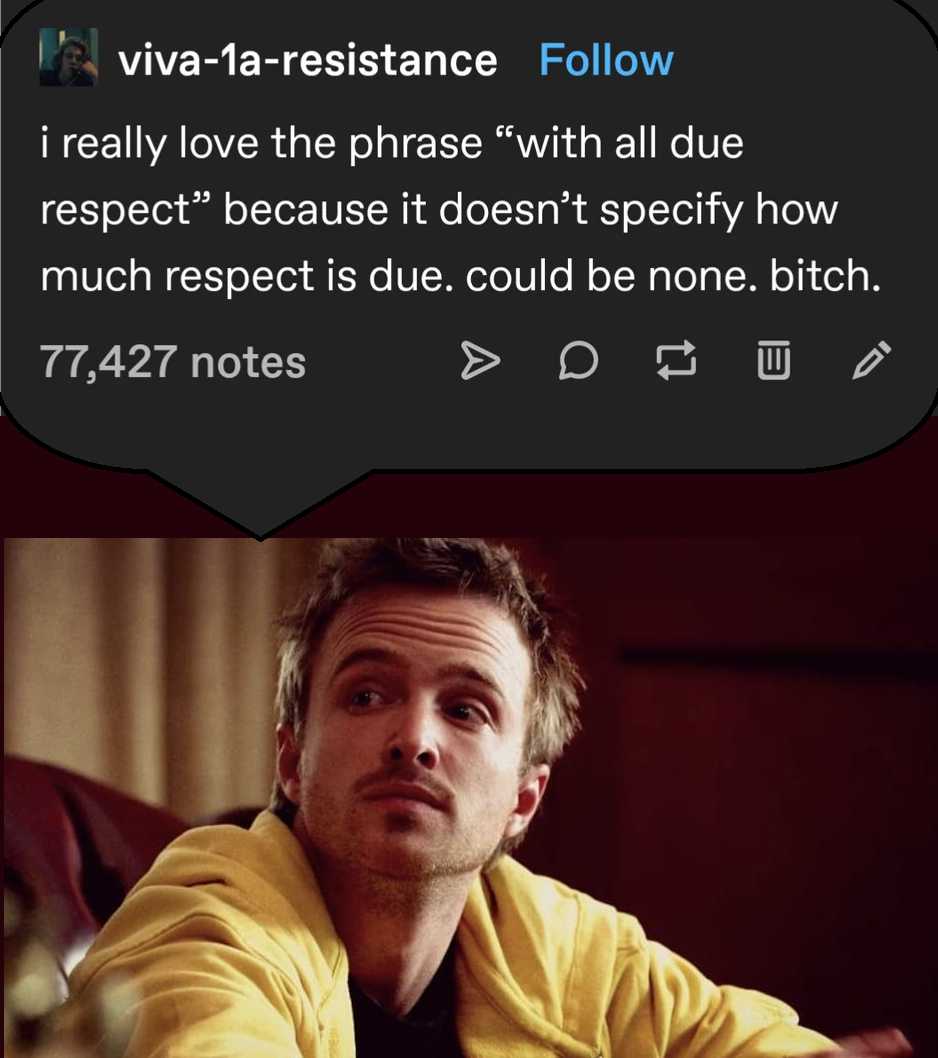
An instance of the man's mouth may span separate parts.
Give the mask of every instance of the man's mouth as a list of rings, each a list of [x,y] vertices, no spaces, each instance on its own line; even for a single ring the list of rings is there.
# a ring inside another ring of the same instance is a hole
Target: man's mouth
[[[375,785],[369,788],[365,795],[365,800],[387,800],[422,803],[440,811],[444,810],[444,804],[442,800],[425,787],[419,784],[400,782],[389,782]]]

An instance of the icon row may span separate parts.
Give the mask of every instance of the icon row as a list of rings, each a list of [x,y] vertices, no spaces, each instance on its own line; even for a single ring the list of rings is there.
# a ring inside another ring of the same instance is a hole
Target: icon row
[[[559,358],[559,380],[586,380],[597,371],[599,364],[599,353],[594,345],[584,340],[573,340],[562,348]],[[791,341],[783,339],[758,341],[757,378],[762,381],[785,381],[791,378]],[[696,347],[686,338],[681,344],[657,345],[656,355],[657,374],[666,381],[677,378],[697,375]],[[468,340],[464,340],[460,345],[467,360],[461,374],[462,381],[470,381],[502,363],[500,356]],[[891,351],[891,346],[882,339],[856,363],[852,376],[853,381],[864,378],[880,365]]]
[[[581,340],[577,340],[569,343],[561,350],[559,380],[575,379],[580,380],[588,378],[599,368],[599,353],[591,343]],[[499,365],[502,359],[496,354],[468,340],[461,342],[462,349],[467,358],[467,362],[461,374],[462,380],[468,381]],[[571,361],[582,359],[578,367],[568,362],[568,357]]]

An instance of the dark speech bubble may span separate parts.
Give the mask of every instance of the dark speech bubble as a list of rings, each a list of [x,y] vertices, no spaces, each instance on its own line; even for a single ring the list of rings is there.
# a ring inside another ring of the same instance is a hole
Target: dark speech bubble
[[[369,5],[265,4],[250,21],[219,16],[218,6],[166,2],[156,19],[129,5],[97,0],[81,4],[82,29],[68,27],[77,10],[45,0],[16,20],[3,41],[3,401],[6,412],[35,439],[66,455],[106,466],[146,469],[261,537],[370,470],[801,470],[836,466],[880,452],[908,435],[931,411],[938,389],[934,307],[937,39],[921,18],[898,0],[607,4]],[[66,35],[86,42],[90,65],[63,69],[52,58]]]

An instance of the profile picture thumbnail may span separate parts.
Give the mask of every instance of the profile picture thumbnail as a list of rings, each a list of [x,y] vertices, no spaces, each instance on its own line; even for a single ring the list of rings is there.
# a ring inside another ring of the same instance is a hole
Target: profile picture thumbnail
[[[41,28],[39,38],[39,84],[44,87],[83,88],[95,87],[98,79],[97,55],[98,51],[98,32],[96,28]]]

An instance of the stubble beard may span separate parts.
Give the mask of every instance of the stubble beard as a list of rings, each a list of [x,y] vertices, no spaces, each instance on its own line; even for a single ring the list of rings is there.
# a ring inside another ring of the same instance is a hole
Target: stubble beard
[[[473,835],[469,826],[455,824],[450,814],[431,823],[404,812],[382,811],[379,807],[361,803],[346,807],[338,805],[323,791],[312,790],[304,808],[306,828],[314,854],[340,870],[351,870],[370,877],[376,886],[438,886],[479,874],[501,843],[502,835]]]

